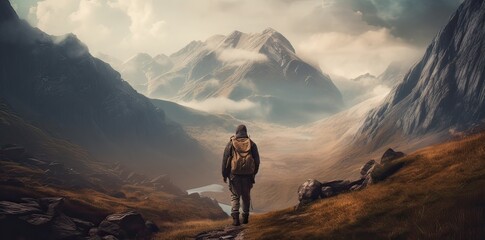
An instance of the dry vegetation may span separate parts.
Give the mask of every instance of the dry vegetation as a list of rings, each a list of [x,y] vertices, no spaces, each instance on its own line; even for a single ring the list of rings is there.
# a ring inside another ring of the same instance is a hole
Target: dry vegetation
[[[362,191],[344,194],[329,199],[321,200],[303,210],[297,211],[289,209],[256,216],[250,225],[245,236],[249,239],[485,239],[485,134],[478,134],[460,140],[423,149],[402,159],[405,165],[399,172],[383,182],[372,186]]]
[[[183,228],[190,228],[195,230],[194,233],[208,224],[212,227],[217,226],[212,223],[227,223],[227,218],[221,217],[221,213],[212,207],[202,201],[196,200],[189,196],[177,196],[159,191],[154,191],[152,187],[135,186],[129,185],[123,186],[121,190],[126,196],[126,198],[119,198],[113,197],[105,193],[89,189],[65,189],[57,187],[52,187],[43,185],[40,180],[42,173],[16,164],[12,162],[0,162],[0,168],[4,172],[11,172],[2,176],[0,180],[13,177],[27,184],[26,186],[10,186],[0,184],[0,199],[5,200],[14,200],[24,197],[40,197],[53,196],[57,197],[61,196],[66,198],[65,211],[70,216],[88,220],[98,223],[104,219],[108,214],[130,210],[135,210],[143,214],[145,218],[153,221],[161,228],[161,232],[157,237],[161,238],[167,236],[171,236],[173,231],[180,235],[193,234]],[[214,222],[207,219],[223,219]]]

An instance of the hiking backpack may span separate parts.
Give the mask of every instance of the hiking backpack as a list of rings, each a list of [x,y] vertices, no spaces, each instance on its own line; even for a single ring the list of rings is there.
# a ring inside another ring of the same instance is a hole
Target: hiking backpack
[[[237,175],[250,175],[254,174],[255,168],[255,162],[253,157],[251,153],[251,142],[250,138],[238,138],[232,137],[231,140],[233,148],[231,163],[231,173]]]

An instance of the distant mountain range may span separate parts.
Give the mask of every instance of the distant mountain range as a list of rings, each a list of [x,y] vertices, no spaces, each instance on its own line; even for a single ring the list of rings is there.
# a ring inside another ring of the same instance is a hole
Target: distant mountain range
[[[50,36],[19,19],[7,0],[0,0],[0,96],[11,111],[29,123],[47,132],[57,138],[65,139],[83,147],[100,159],[122,162],[133,167],[156,174],[170,173],[175,181],[183,186],[200,184],[194,180],[202,180],[213,167],[208,161],[207,153],[195,140],[188,136],[178,124],[172,121],[167,121],[164,112],[152,104],[149,99],[138,93],[126,82],[122,80],[120,74],[100,60],[91,56],[87,47],[72,34],[59,37]]]
[[[132,84],[136,89],[150,97],[186,102],[202,102],[206,100],[223,98],[237,102],[247,100],[257,105],[259,110],[252,110],[243,113],[239,112],[233,114],[240,119],[257,118],[278,123],[289,124],[313,121],[341,110],[343,103],[342,97],[340,92],[333,83],[330,77],[298,57],[291,43],[281,34],[273,29],[269,28],[260,33],[243,33],[236,30],[227,36],[216,35],[204,41],[194,41],[170,56],[160,55],[153,58],[146,54],[139,54],[119,66],[119,70],[123,78]]]
[[[450,19],[448,23],[435,38],[420,61],[406,74],[403,80],[392,90],[383,103],[368,115],[357,137],[357,142],[370,144],[375,148],[394,140],[403,138],[407,139],[437,134],[440,139],[484,124],[485,116],[485,2],[481,0],[466,0],[459,8]]]

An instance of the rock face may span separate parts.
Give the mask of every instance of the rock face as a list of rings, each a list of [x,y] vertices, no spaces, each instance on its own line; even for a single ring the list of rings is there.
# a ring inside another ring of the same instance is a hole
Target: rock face
[[[166,72],[172,68],[173,64],[169,58],[165,55],[159,55],[153,58],[149,55],[145,53],[141,53],[136,55],[120,65],[118,68],[123,79],[127,81],[139,92],[143,94],[147,94],[148,85],[150,80]]]
[[[485,2],[481,0],[465,0],[451,18],[448,23],[435,38],[420,61],[407,73],[403,81],[392,90],[383,103],[369,114],[358,135],[358,140],[376,145],[381,145],[396,136],[421,136],[427,134],[446,133],[453,130],[465,130],[482,123],[485,118],[485,59]]]
[[[263,117],[276,122],[287,123],[297,120],[312,120],[310,116],[337,112],[342,106],[342,96],[331,80],[329,76],[299,58],[290,42],[281,33],[269,28],[260,33],[244,33],[236,31],[226,36],[219,35],[211,37],[204,42],[195,41],[168,57],[173,64],[172,69],[150,81],[148,95],[155,98],[174,99],[184,101],[202,101],[214,98],[227,98],[234,101],[247,100],[260,105],[267,110]],[[235,113],[237,117],[241,118],[247,117],[246,113]],[[252,110],[252,118],[256,114]]]
[[[101,159],[116,159],[134,167],[145,166],[144,170],[151,171],[162,168],[173,173],[174,178],[181,176],[197,176],[188,172],[181,174],[184,169],[199,169],[193,165],[204,164],[205,152],[196,141],[190,138],[178,124],[166,121],[163,111],[153,106],[149,99],[139,94],[126,82],[121,79],[120,75],[107,64],[92,56],[85,45],[72,34],[60,37],[53,37],[33,28],[17,17],[6,0],[2,0],[0,6],[0,34],[0,96],[13,112],[23,119],[27,119],[41,129],[51,133],[55,137],[65,139],[82,146]],[[180,178],[182,184],[192,181],[186,177]]]

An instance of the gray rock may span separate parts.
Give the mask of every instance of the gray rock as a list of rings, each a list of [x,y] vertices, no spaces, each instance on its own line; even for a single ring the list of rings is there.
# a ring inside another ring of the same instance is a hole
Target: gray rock
[[[74,239],[82,236],[81,232],[78,230],[76,225],[70,218],[63,214],[59,214],[59,215],[55,217],[52,221],[51,226],[52,235],[52,239]]]
[[[327,186],[331,187],[333,190],[334,194],[338,194],[349,190],[352,185],[352,182],[348,180],[336,180],[334,181],[326,182],[322,183],[322,187]]]
[[[150,232],[153,233],[159,232],[160,230],[158,226],[153,222],[148,220],[148,221],[145,222],[146,229]]]
[[[126,236],[126,234],[121,228],[118,224],[105,220],[99,224],[99,225],[97,229],[97,235],[101,236],[101,237],[109,235],[113,235],[119,238]]]
[[[391,148],[387,149],[381,158],[381,164],[385,164],[402,157],[406,155],[405,154],[401,152],[397,152],[395,151]]]
[[[5,201],[0,201],[0,215],[24,215],[38,213],[42,213],[40,209],[33,207],[32,206],[28,204],[16,203]]]
[[[53,216],[44,214],[28,214],[30,215],[21,216],[18,218],[24,220],[31,225],[37,226],[44,225],[51,222],[53,218]]]
[[[366,176],[371,168],[376,164],[376,161],[374,160],[369,160],[368,162],[363,165],[360,169],[360,172],[361,176]]]
[[[314,179],[309,179],[303,183],[298,189],[298,193],[300,204],[305,204],[313,201],[319,198],[321,193],[321,186],[322,184],[318,181]]]
[[[123,230],[130,236],[134,236],[138,233],[145,231],[145,221],[140,213],[138,213],[134,211],[129,211],[129,212],[113,214],[106,217],[105,221],[106,221],[117,224]]]
[[[328,186],[326,186],[321,188],[321,195],[320,193],[321,198],[327,198],[333,196],[334,196],[334,192],[332,188]]]
[[[106,236],[105,236],[101,239],[106,240],[117,240],[119,239],[112,235],[108,235]]]

